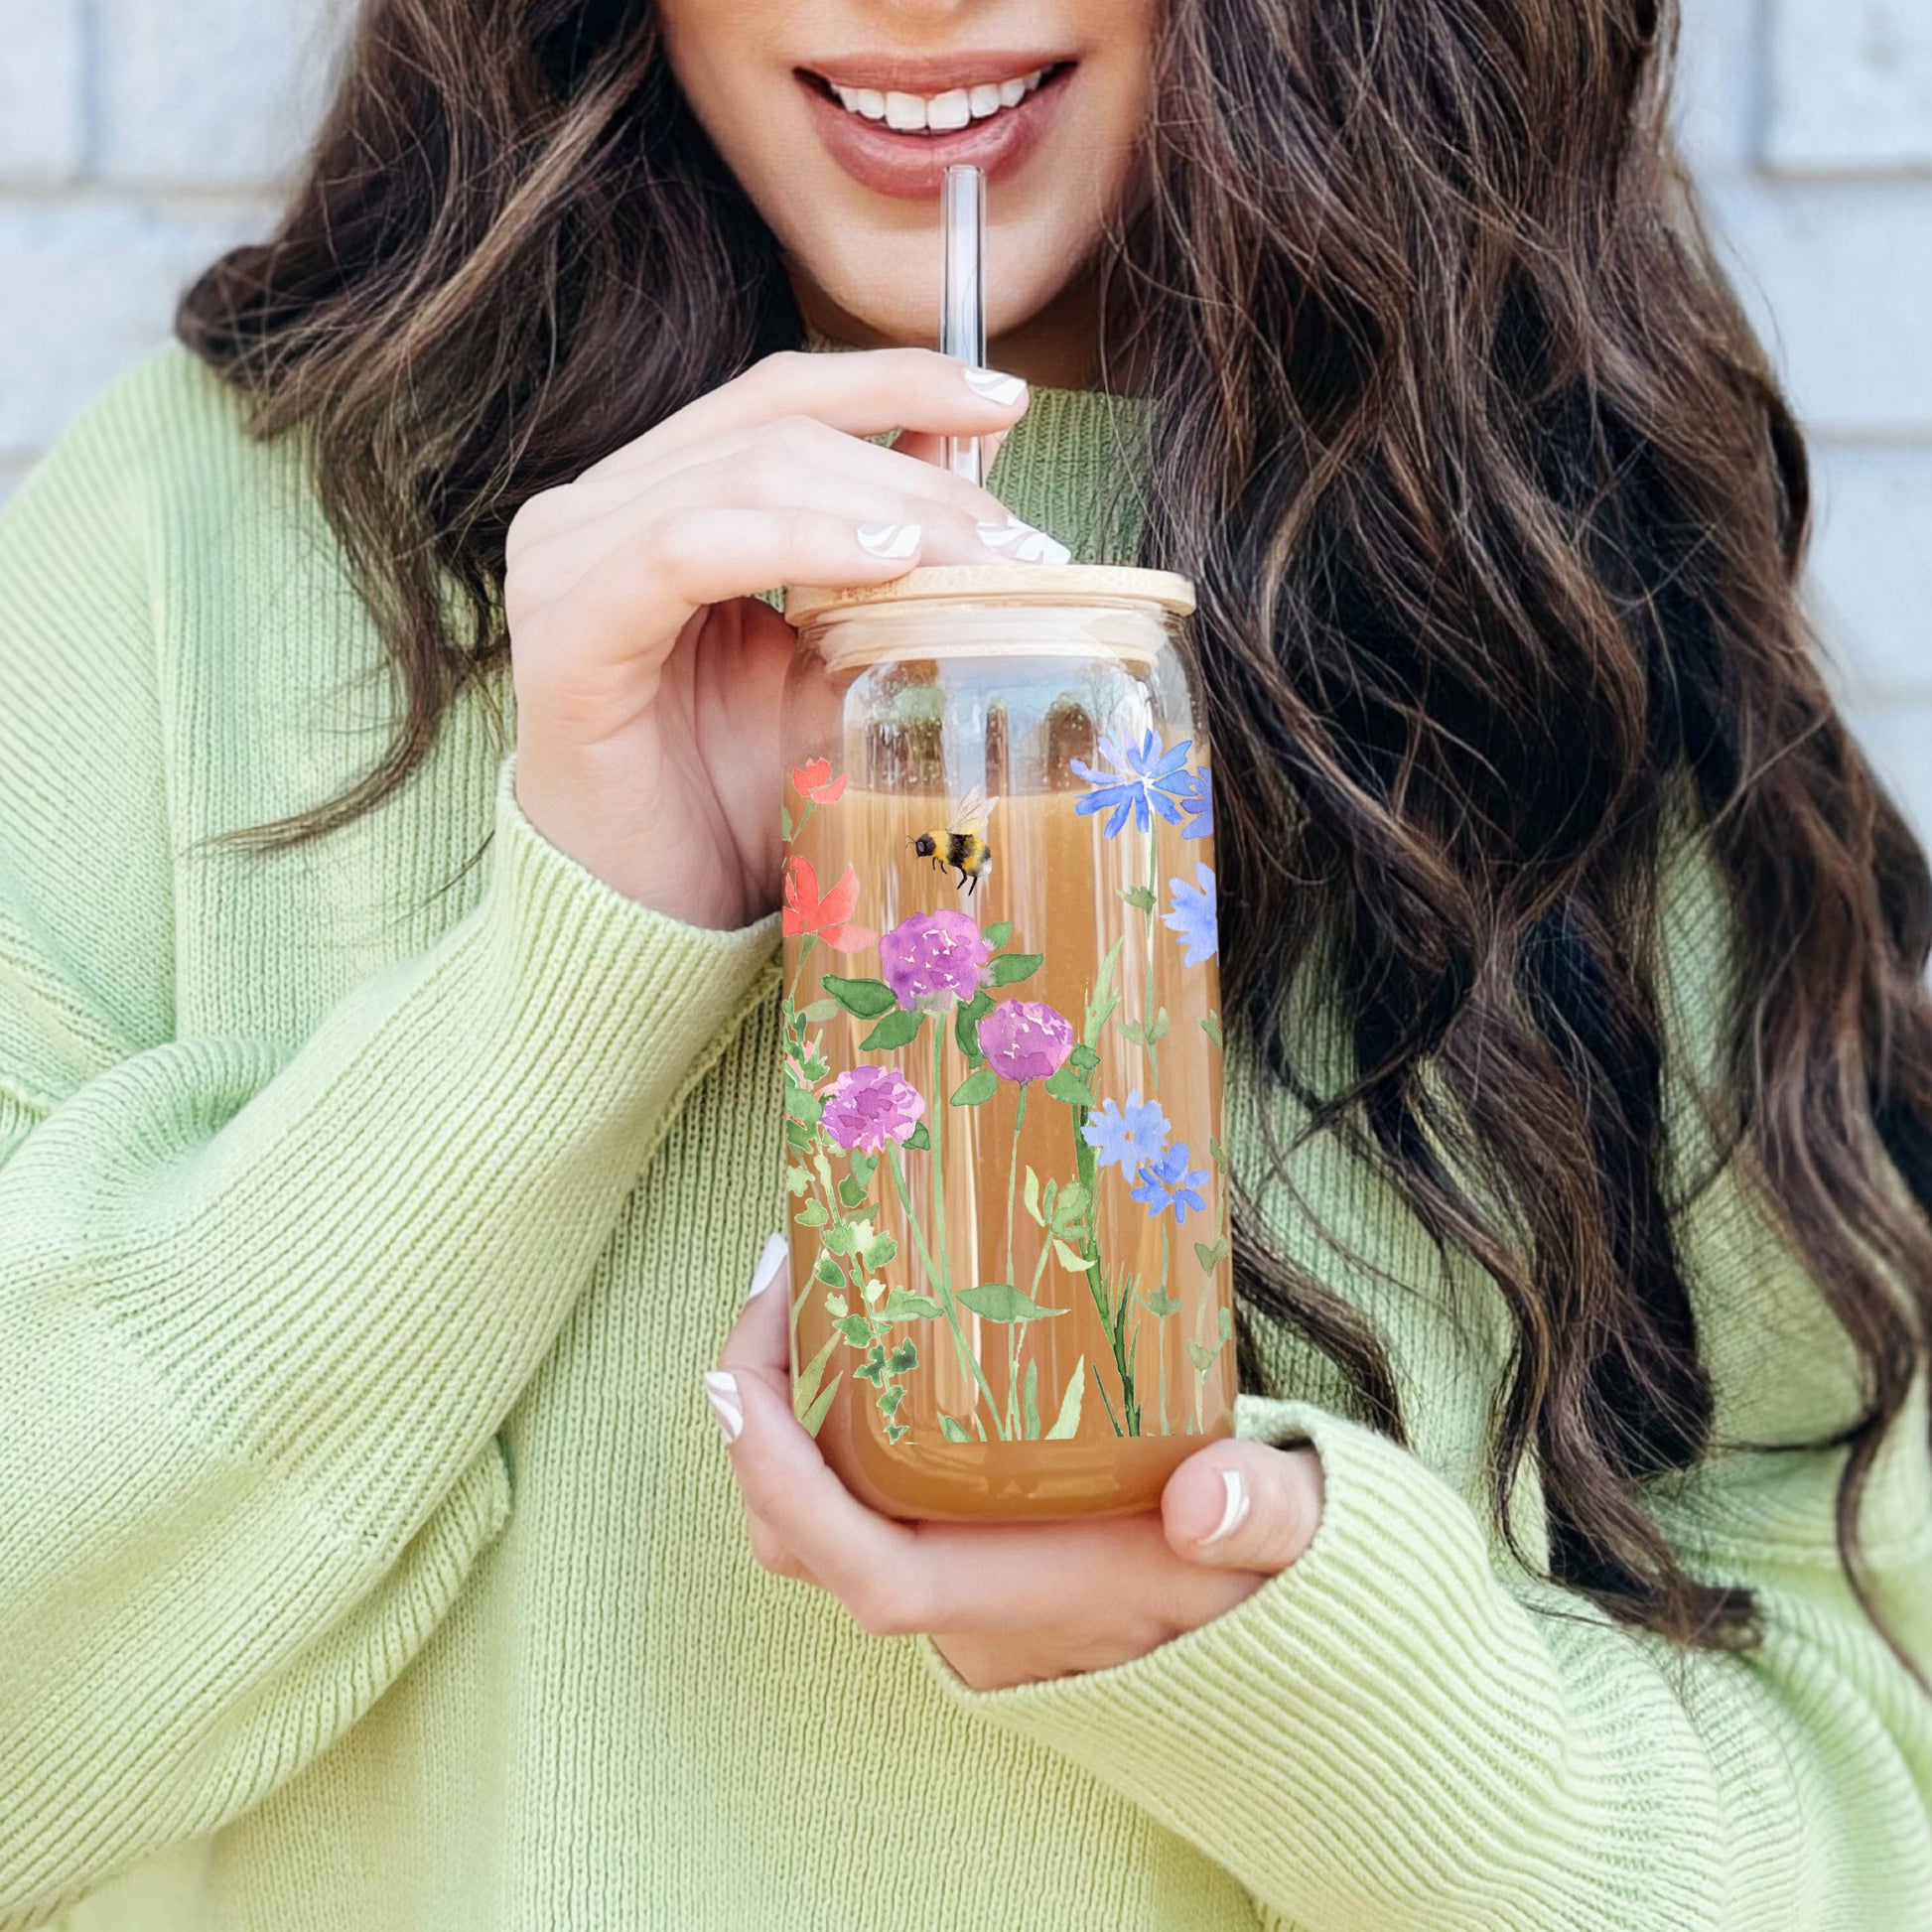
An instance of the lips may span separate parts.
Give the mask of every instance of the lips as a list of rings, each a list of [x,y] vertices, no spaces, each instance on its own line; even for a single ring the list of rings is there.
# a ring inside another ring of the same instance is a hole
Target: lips
[[[936,198],[947,166],[975,165],[993,182],[1020,169],[1057,115],[1075,71],[1075,63],[1025,55],[989,54],[929,63],[857,58],[828,65],[825,70],[801,69],[795,72],[828,153],[860,184],[876,192],[904,199]],[[991,109],[987,91],[1004,87],[997,109]],[[1011,104],[1014,82],[1022,83],[1022,98]]]

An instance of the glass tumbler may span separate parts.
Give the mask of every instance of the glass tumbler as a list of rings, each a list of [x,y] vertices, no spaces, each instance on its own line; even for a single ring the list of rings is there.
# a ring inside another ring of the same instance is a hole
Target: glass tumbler
[[[785,610],[800,638],[784,701],[784,1137],[791,1239],[790,1320],[794,1410],[853,1492],[897,1517],[956,1520],[1127,1513],[1156,1505],[1169,1472],[1207,1439],[1229,1433],[1236,1389],[1209,765],[1177,642],[1194,598],[1184,578],[1096,566],[922,568],[874,591],[792,590]]]

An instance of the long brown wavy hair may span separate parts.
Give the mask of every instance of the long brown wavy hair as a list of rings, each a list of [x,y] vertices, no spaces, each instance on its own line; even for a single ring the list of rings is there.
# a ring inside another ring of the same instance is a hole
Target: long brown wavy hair
[[[1475,1258],[1508,1303],[1515,1342],[1496,1403],[1495,1512],[1533,1452],[1550,1516],[1552,1574],[1629,1623],[1696,1645],[1749,1640],[1749,1596],[1688,1577],[1643,1504],[1646,1479],[1692,1467],[1711,1445],[1713,1401],[1679,1250],[1665,1150],[1666,1053],[1654,933],[1672,824],[1696,800],[1735,918],[1721,1134],[1813,1272],[1863,1365],[1862,1407],[1841,1437],[1840,1549],[1858,1590],[1860,1500],[1881,1439],[1904,1409],[1932,1329],[1932,1026],[1922,978],[1932,940],[1932,886],[1922,854],[1832,708],[1796,601],[1810,505],[1802,439],[1705,238],[1667,127],[1672,10],[1641,0],[1169,0],[1143,202],[1108,249],[1109,355],[1136,368],[1156,407],[1145,555],[1199,582],[1197,646],[1220,781],[1224,968],[1231,1006],[1269,1072],[1382,1167],[1443,1246]],[[261,843],[317,838],[382,802],[418,767],[455,700],[506,656],[499,593],[505,531],[518,506],[804,332],[776,242],[678,96],[645,0],[370,0],[306,174],[274,238],[217,262],[183,303],[182,339],[249,400],[259,435],[306,434],[320,496],[391,651],[402,701],[388,754],[344,795],[251,835]],[[1270,1249],[1247,1213],[1236,1252],[1246,1303],[1311,1336],[1348,1374],[1368,1415],[1401,1436],[1395,1378],[1363,1318]],[[1322,973],[1352,1035],[1357,1074],[1342,1092],[1312,1090],[1285,1018],[1306,973]]]

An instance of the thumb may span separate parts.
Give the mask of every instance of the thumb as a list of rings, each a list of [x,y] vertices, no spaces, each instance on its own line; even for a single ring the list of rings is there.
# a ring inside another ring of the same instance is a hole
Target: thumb
[[[1196,1453],[1176,1469],[1166,1485],[1162,1506],[1165,1532],[1174,1555],[1200,1566],[1275,1575],[1290,1568],[1305,1553],[1322,1520],[1323,1480],[1319,1454],[1311,1448],[1277,1449],[1257,1442],[1227,1442]]]

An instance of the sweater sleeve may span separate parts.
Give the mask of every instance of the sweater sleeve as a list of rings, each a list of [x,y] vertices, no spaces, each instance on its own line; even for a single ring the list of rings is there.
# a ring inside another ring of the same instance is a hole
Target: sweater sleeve
[[[1830,1460],[1739,1456],[1714,1466],[1674,1520],[1708,1525],[1694,1568],[1756,1588],[1767,1635],[1756,1654],[1687,1653],[1609,1625],[1587,1600],[1535,1584],[1496,1563],[1469,1500],[1413,1454],[1368,1430],[1302,1403],[1242,1397],[1239,1433],[1279,1444],[1311,1441],[1324,1463],[1325,1517],[1304,1558],[1225,1615],[1126,1665],[1016,1689],[975,1693],[923,1638],[918,1641],[942,1694],[975,1716],[1079,1763],[1227,1868],[1251,1893],[1264,1920],[1311,1932],[1825,1932],[1826,1928],[1932,1926],[1932,1732],[1927,1701],[1849,1596],[1830,1538]],[[1899,1636],[1932,1655],[1932,1542],[1922,1410],[1898,1435],[1871,1503],[1870,1574]]]
[[[775,920],[731,933],[691,929],[624,898],[542,840],[519,811],[503,765],[482,900],[425,950],[360,984],[299,1044],[170,1034],[165,795],[140,546],[107,479],[132,459],[100,421],[74,432],[0,518],[0,1927],[35,1925],[147,1852],[211,1831],[293,1775],[358,1717],[419,1651],[507,1515],[511,1487],[495,1435],[587,1282],[666,1121],[770,976]]]

